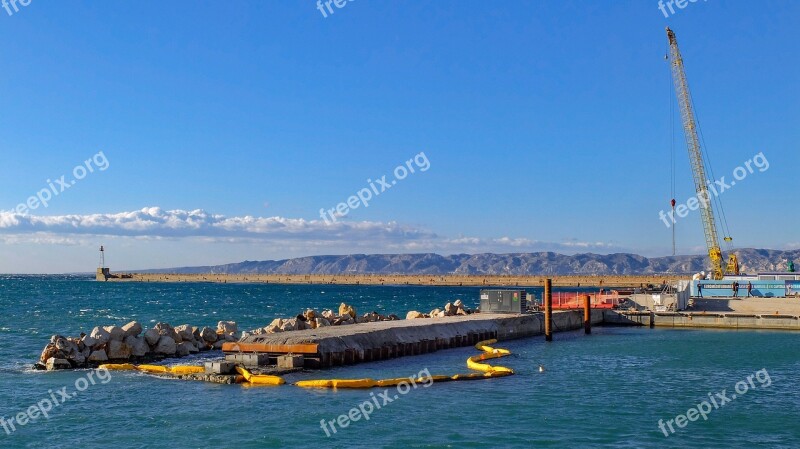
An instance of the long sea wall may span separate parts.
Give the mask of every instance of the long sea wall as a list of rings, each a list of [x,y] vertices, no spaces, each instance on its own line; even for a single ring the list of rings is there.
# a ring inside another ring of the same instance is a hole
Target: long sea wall
[[[650,285],[660,285],[688,278],[684,275],[644,275],[638,276],[602,275],[527,276],[482,275],[376,275],[368,274],[346,275],[324,275],[318,274],[296,275],[269,274],[169,274],[125,273],[112,273],[106,269],[98,269],[96,277],[97,281],[120,282],[205,282],[228,283],[302,284],[359,285],[420,285],[429,286],[528,287],[543,286],[546,278],[552,279],[553,285],[561,287],[640,288]]]

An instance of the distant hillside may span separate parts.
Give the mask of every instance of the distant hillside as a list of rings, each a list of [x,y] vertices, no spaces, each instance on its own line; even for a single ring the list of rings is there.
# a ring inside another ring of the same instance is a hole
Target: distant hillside
[[[648,258],[639,255],[622,253],[605,255],[591,254],[564,255],[550,252],[511,254],[463,254],[444,256],[436,254],[381,254],[369,255],[359,254],[339,256],[313,256],[274,261],[249,261],[213,266],[187,267],[137,271],[144,273],[164,273],[289,274],[464,274],[511,275],[566,275],[570,274],[627,275],[662,273],[691,274],[707,269],[707,257],[703,255],[675,256]],[[788,260],[800,261],[800,250],[785,251],[757,249],[742,249],[737,251],[744,272],[785,271]]]

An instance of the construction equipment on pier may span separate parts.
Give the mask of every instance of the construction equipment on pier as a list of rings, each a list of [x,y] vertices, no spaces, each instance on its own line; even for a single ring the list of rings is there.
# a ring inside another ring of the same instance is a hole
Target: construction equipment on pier
[[[729,253],[728,257],[727,266],[723,268],[723,257],[719,242],[713,208],[711,203],[712,199],[707,185],[708,181],[705,174],[705,164],[698,134],[698,127],[693,109],[692,100],[685,74],[683,61],[674,32],[668,26],[666,30],[668,38],[670,51],[670,65],[676,94],[679,104],[686,142],[702,219],[708,253],[710,259],[712,280],[721,280],[726,274],[739,275],[739,265],[737,257],[734,253]],[[724,235],[725,242],[731,242],[733,238]],[[724,216],[720,202],[720,210]]]

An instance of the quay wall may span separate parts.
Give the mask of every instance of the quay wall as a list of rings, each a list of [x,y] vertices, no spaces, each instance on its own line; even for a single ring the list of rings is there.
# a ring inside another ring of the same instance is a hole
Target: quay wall
[[[605,311],[604,324],[635,325],[655,327],[690,328],[742,329],[747,330],[800,330],[800,316],[787,314],[766,313],[762,314],[729,313],[679,312],[639,312]]]

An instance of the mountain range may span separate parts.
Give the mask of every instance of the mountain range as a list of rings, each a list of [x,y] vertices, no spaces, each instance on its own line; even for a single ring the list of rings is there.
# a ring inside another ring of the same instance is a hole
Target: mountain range
[[[679,274],[691,274],[708,269],[707,255],[690,255],[655,257],[650,258],[634,254],[620,253],[603,255],[590,253],[566,255],[549,252],[531,253],[492,254],[458,254],[445,256],[432,253],[416,254],[364,254],[311,256],[281,260],[249,261],[221,265],[142,270],[135,271],[142,273],[176,273],[181,274],[204,273],[233,274],[453,274],[476,275],[567,275],[571,274],[592,275],[630,275],[670,273]],[[739,258],[742,272],[751,273],[771,271],[786,271],[788,260],[800,260],[800,250],[739,249],[734,251]]]

